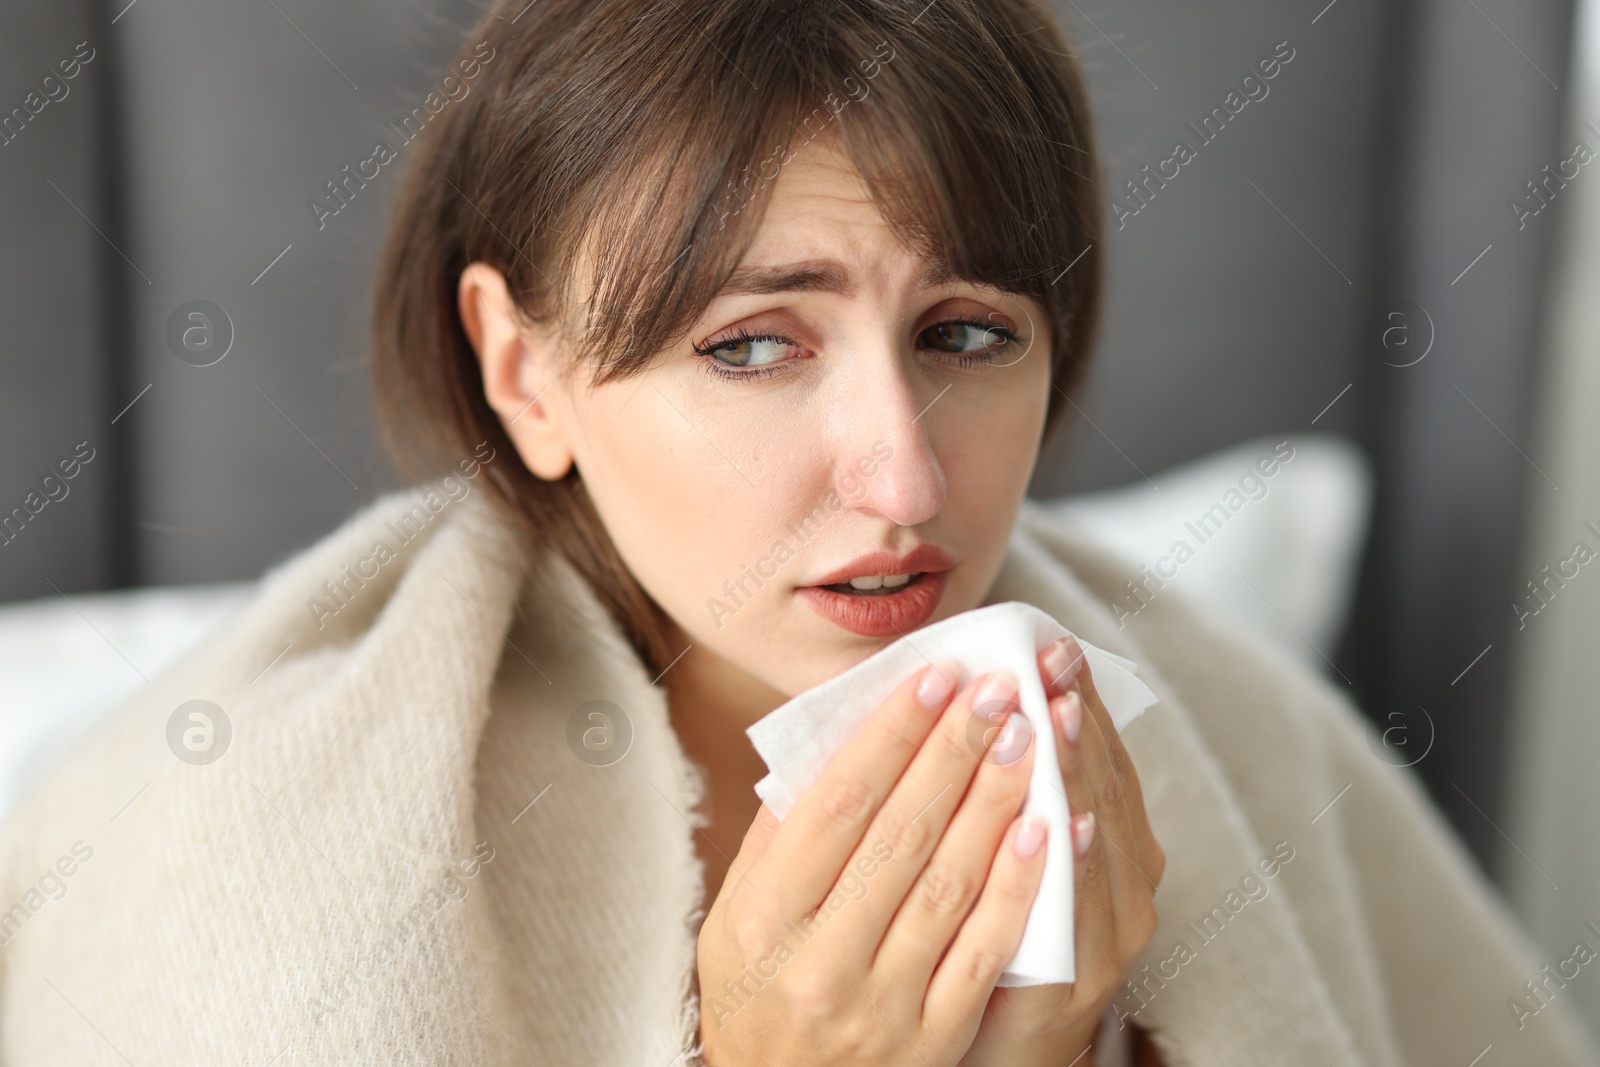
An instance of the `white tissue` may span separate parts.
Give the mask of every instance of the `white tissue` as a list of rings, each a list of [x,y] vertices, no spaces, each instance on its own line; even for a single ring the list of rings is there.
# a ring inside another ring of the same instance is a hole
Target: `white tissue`
[[[746,733],[771,772],[755,785],[758,794],[780,821],[830,758],[898,686],[923,665],[944,656],[956,658],[966,669],[964,682],[990,670],[1010,669],[1019,681],[1019,704],[1033,726],[1034,753],[1029,789],[1021,811],[1044,818],[1048,826],[1045,873],[1028,918],[1022,941],[998,982],[1003,987],[1075,981],[1073,884],[1068,805],[1056,755],[1054,733],[1037,664],[1037,651],[1070,632],[1034,605],[1012,601],[982,607],[947,618],[899,639],[843,673],[796,696],[749,727]],[[1118,732],[1158,699],[1137,676],[1135,663],[1078,639],[1096,688]]]

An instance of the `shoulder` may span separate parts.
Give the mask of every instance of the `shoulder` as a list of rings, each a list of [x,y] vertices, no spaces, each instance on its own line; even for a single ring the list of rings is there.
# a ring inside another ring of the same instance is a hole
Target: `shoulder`
[[[1205,836],[1235,807],[1258,848],[1271,841],[1282,864],[1273,898],[1293,913],[1275,948],[1287,960],[1291,942],[1301,937],[1326,984],[1319,996],[1375,1048],[1392,1043],[1406,1062],[1442,1061],[1443,1023],[1463,1003],[1495,1005],[1539,966],[1530,940],[1430,800],[1406,753],[1388,749],[1340,677],[1328,677],[1172,585],[1130,617],[1119,619],[1111,607],[1138,570],[1033,504],[1019,518],[1017,541],[1047,569],[1057,569],[1088,596],[1081,615],[1135,663],[1162,701],[1127,728],[1127,746],[1137,765],[1152,819],[1172,861],[1161,891],[1181,921],[1206,912],[1236,872],[1215,859],[1228,850]],[[1543,1029],[1538,1062],[1577,1064],[1584,1039],[1567,1020]],[[1480,1013],[1463,1045],[1529,1040],[1505,1014]],[[1216,768],[1221,790],[1203,798],[1192,787]],[[1387,988],[1385,1000],[1374,1001],[1370,990]],[[1256,956],[1251,969],[1270,966]]]
[[[1190,741],[1172,746],[1138,734],[1138,721],[1130,725],[1127,743],[1137,762],[1142,747],[1217,767],[1232,800],[1261,840],[1291,839],[1343,857],[1334,866],[1371,873],[1388,861],[1366,848],[1347,852],[1344,836],[1383,827],[1416,856],[1426,855],[1439,871],[1483,889],[1461,846],[1433,806],[1421,781],[1402,756],[1390,751],[1342,678],[1325,676],[1266,638],[1170,584],[1136,613],[1119,619],[1111,607],[1138,570],[1043,509],[1031,505],[1019,522],[1019,532],[1099,600],[1106,626],[1166,705],[1163,714],[1144,717],[1174,733],[1192,733]],[[1162,765],[1156,773],[1183,774],[1189,771]]]
[[[1119,613],[1115,607],[1126,595],[1126,583],[1139,579],[1139,569],[1032,502],[1020,514],[1016,536],[1068,575],[1090,605],[1083,610],[1096,629],[1085,630],[1087,638],[1135,661],[1170,713],[1152,719],[1171,723],[1175,715],[1220,770],[1243,809],[1256,821],[1280,805],[1295,800],[1321,780],[1331,781],[1341,764],[1378,747],[1377,734],[1340,679],[1330,680],[1266,638],[1171,584],[1135,614]],[[1136,755],[1139,742],[1136,723],[1128,743]]]
[[[469,539],[476,548],[493,542],[494,522],[482,506],[464,496],[453,499],[435,484],[394,491],[367,504],[335,529],[267,569],[255,583],[249,597],[204,640],[154,677],[133,697],[111,709],[17,806],[0,829],[0,882],[50,864],[65,844],[87,833],[96,840],[135,810],[142,791],[179,769],[183,738],[210,738],[211,744],[228,744],[244,722],[287,713],[313,691],[330,685],[341,673],[369,667],[375,648],[404,636],[405,625],[385,627],[381,623],[420,554],[444,541],[460,541],[464,525],[477,528]],[[427,594],[407,596],[406,613],[413,622],[427,615],[428,602],[457,595],[441,583]],[[183,707],[200,710],[204,720],[178,714]],[[457,577],[458,586],[482,585],[468,575]],[[201,733],[185,734],[191,724]]]
[[[363,980],[365,1006],[404,1003],[405,969],[370,970],[360,953],[380,951],[378,917],[405,915],[422,899],[437,899],[440,874],[474,851],[473,770],[515,602],[524,584],[522,541],[477,484],[464,494],[460,480],[386,496],[264,575],[244,608],[101,724],[0,827],[0,1014],[9,1047],[58,1047],[62,1009],[43,982],[71,959],[77,974],[107,976],[99,993],[172,1004],[263,1005],[294,1039],[321,1040],[332,1062],[357,1058],[355,1042],[374,1025],[353,1003],[334,1027],[326,1012],[342,1010],[345,974]],[[454,955],[483,928],[486,898],[478,894],[405,936],[446,975]],[[162,1031],[166,1057],[215,1062],[232,1026]],[[419,1058],[468,1038],[461,1027],[414,1027]],[[375,1006],[369,1019],[396,1020]]]

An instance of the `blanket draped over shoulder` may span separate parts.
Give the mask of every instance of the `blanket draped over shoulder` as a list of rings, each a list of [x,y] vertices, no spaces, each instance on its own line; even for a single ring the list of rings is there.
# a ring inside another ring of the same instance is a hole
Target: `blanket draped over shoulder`
[[[4,1065],[557,1065],[659,1067],[698,1062],[694,932],[705,905],[694,840],[704,784],[670,726],[664,694],[585,584],[562,558],[530,551],[481,493],[448,503],[415,488],[384,497],[264,576],[249,604],[96,728],[0,828],[0,1043]],[[1170,590],[1119,629],[1109,608],[1134,570],[1025,503],[988,602],[1029,601],[1098,646],[1132,659],[1160,700],[1124,733],[1168,867],[1156,897],[1161,923],[1117,1000],[1119,1016],[1149,1031],[1171,1067],[1465,1067],[1492,1045],[1484,1064],[1592,1065],[1597,1056],[1558,996],[1533,997],[1544,963],[1407,771],[1386,764],[1376,734],[1337,687]],[[625,738],[622,758],[594,759],[582,734],[599,722]],[[420,507],[430,521],[394,524]]]

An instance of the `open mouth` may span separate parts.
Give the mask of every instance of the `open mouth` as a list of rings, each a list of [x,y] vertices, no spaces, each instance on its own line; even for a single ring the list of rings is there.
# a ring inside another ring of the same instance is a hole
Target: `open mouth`
[[[950,577],[949,569],[888,575],[868,575],[842,582],[798,588],[796,592],[820,615],[845,630],[862,636],[878,638],[900,636],[924,624],[937,611]]]
[[[820,586],[821,588],[840,593],[867,596],[892,595],[910,584],[914,584],[924,577],[923,572],[915,572],[907,574],[862,576],[843,582]]]

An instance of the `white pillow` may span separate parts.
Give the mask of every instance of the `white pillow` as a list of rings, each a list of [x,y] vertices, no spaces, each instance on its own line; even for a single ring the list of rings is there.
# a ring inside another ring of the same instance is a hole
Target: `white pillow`
[[[251,582],[181,587],[161,587],[112,593],[59,596],[0,607],[0,817],[7,813],[98,720],[141,689],[157,673],[198,642],[230,612],[244,603],[255,585]]]
[[[1046,508],[1109,550],[1154,574],[1140,593],[1147,602],[1175,590],[1261,632],[1326,674],[1345,624],[1369,519],[1371,484],[1369,465],[1356,446],[1331,435],[1286,435],[1258,438],[1184,464],[1123,487],[1041,501]],[[1136,613],[1141,603],[1130,595],[1122,601],[1123,612]]]

